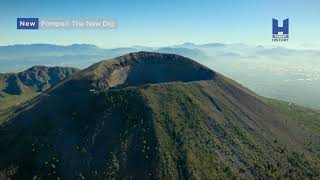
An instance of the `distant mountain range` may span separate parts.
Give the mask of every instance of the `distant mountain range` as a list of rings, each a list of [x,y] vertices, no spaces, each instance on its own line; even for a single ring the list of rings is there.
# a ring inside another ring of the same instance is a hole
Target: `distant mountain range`
[[[99,62],[72,75],[30,101],[15,108],[14,112],[0,127],[0,179],[165,179],[320,179],[320,113],[315,111],[284,102],[263,98],[230,79],[188,58],[179,55],[148,52],[135,52],[109,60]]]
[[[135,46],[122,48],[106,49],[100,48],[94,45],[84,44],[75,44],[67,46],[56,45],[48,44],[31,44],[29,45],[20,45],[0,46],[0,72],[11,72],[20,71],[34,65],[61,66],[71,66],[79,68],[84,68],[95,62],[96,62],[102,59],[107,59],[122,55],[131,52],[144,50],[151,51],[161,52],[174,53],[182,55],[186,55],[191,58],[202,58],[206,55],[201,51],[196,49],[176,48],[172,47],[156,48],[140,46]]]

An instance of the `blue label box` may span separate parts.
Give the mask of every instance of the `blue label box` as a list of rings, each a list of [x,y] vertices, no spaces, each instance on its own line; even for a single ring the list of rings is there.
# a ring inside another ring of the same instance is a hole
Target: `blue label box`
[[[39,29],[39,18],[17,18],[17,29]]]

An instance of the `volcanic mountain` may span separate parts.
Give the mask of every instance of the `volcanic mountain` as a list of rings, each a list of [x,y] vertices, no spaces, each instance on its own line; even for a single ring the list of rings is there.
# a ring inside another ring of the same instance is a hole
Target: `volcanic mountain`
[[[26,104],[16,109],[14,116],[0,126],[0,179],[174,179],[229,179],[233,178],[260,179],[280,179],[284,178],[297,179],[320,179],[320,112],[282,102],[261,97],[233,81],[190,59],[177,55],[146,52],[135,52],[110,60],[102,61],[66,79]]]

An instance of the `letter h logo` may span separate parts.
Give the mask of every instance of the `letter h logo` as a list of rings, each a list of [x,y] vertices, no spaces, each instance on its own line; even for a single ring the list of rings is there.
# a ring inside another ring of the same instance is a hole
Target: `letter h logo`
[[[281,27],[278,26],[278,20],[276,19],[272,19],[272,33],[275,34],[279,34],[279,32],[282,32],[284,34],[289,34],[289,19],[287,19],[283,20],[283,26]]]

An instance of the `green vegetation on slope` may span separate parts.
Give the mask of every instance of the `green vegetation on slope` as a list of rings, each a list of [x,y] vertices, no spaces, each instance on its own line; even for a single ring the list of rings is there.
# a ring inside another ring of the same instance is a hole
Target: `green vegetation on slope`
[[[156,129],[156,135],[159,142],[160,149],[159,154],[160,158],[159,165],[161,179],[205,179],[209,177],[213,179],[217,179],[236,178],[235,174],[218,156],[214,150],[221,148],[214,138],[212,138],[209,130],[204,123],[208,117],[205,112],[201,107],[197,98],[197,94],[189,94],[195,92],[191,89],[187,90],[187,88],[171,85],[154,86],[141,90],[147,99],[148,103],[152,109],[153,114],[152,118]]]
[[[305,178],[316,179],[319,175],[319,158],[311,156],[317,153],[303,148],[305,144],[298,144],[299,148],[294,148],[289,142],[283,141],[281,136],[267,131],[262,131],[248,122],[254,117],[243,109],[239,109],[231,97],[227,96],[218,83],[211,81],[201,81],[190,83],[173,83],[157,85],[147,85],[140,87],[113,89],[89,94],[57,94],[53,92],[44,100],[38,102],[29,111],[23,112],[9,123],[2,126],[1,132],[7,131],[1,135],[0,142],[2,156],[0,166],[2,177],[50,179],[50,178],[123,179],[134,177],[140,179],[227,179],[250,178],[273,179],[284,178]],[[40,113],[38,117],[33,116],[34,112]],[[61,99],[65,100],[64,104],[59,103]],[[53,114],[49,109],[56,109]],[[23,117],[25,122],[18,120]],[[20,129],[22,125],[27,128]]]
[[[191,177],[197,179],[214,178],[230,178],[234,176],[251,177],[260,177],[264,179],[305,177],[314,178],[318,176],[319,167],[309,157],[304,155],[304,152],[290,148],[284,143],[277,142],[277,135],[270,136],[263,136],[258,132],[249,128],[242,120],[244,117],[241,112],[231,107],[224,106],[224,102],[220,100],[218,96],[209,98],[195,85],[187,84],[177,84],[175,85],[155,85],[142,90],[147,99],[150,106],[154,113],[153,115],[158,139],[160,144],[160,154],[162,165],[161,169],[169,172],[161,172],[174,178],[178,177],[183,178]],[[185,174],[180,174],[174,171],[179,167],[175,162],[181,162],[183,165],[181,170]],[[198,84],[207,84],[203,82]]]
[[[299,126],[301,130],[307,129],[308,131],[313,133],[312,134],[308,136],[310,137],[304,143],[304,144],[308,149],[311,152],[315,153],[318,158],[320,158],[320,112],[316,110],[314,110],[300,106],[290,103],[282,101],[271,99],[266,99],[266,101],[278,111],[282,113],[287,114],[293,122],[294,122]],[[313,140],[311,139],[315,139],[315,141]]]
[[[318,134],[320,134],[320,111],[313,110],[309,108],[307,108],[290,103],[282,101],[270,99],[267,99],[267,102],[274,106],[277,110],[290,116],[292,120],[296,121],[296,122],[304,128],[308,128]]]
[[[0,93],[0,124],[5,120],[14,115],[14,110],[20,106],[24,103],[25,103],[29,100],[30,100],[41,93],[33,92],[27,92],[21,95],[9,95],[5,93]]]

